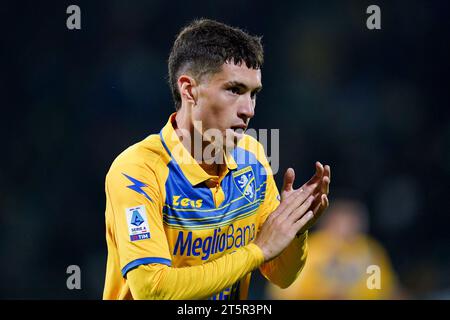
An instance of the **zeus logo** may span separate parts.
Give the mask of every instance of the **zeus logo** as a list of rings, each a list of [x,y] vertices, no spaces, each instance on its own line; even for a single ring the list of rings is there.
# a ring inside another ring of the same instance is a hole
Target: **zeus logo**
[[[192,200],[188,198],[181,198],[181,196],[173,196],[173,202],[172,202],[174,206],[178,206],[187,207],[189,206],[193,208],[201,208],[203,200],[201,199],[196,200]]]

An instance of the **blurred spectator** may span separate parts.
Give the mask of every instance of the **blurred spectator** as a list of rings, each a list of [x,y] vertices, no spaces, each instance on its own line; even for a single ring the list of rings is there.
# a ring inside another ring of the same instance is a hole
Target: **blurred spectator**
[[[381,244],[367,234],[368,226],[368,214],[365,205],[357,201],[348,199],[336,199],[322,218],[322,222],[319,226],[319,230],[310,234],[309,243],[309,253],[306,265],[296,281],[286,289],[281,289],[272,285],[267,286],[267,295],[272,299],[387,299],[398,298],[396,278],[387,254]],[[369,289],[372,277],[376,277],[376,272],[368,267],[374,265],[379,266],[380,289]]]

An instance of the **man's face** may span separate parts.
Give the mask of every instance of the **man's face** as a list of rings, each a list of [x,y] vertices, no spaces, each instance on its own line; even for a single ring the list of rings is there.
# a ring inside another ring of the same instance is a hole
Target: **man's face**
[[[205,138],[209,140],[207,130],[216,129],[220,131],[225,142],[225,135],[231,136],[235,143],[242,137],[243,131],[247,128],[250,119],[254,116],[254,112],[256,101],[256,94],[261,88],[261,70],[248,68],[244,62],[240,66],[233,63],[224,63],[221,71],[210,76],[206,76],[204,80],[199,83],[198,88],[197,104],[193,109],[193,121],[201,121],[202,129]]]

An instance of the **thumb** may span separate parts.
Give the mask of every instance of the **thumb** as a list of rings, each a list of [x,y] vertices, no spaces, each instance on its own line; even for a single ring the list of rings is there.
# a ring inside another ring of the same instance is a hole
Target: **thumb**
[[[295,178],[295,173],[294,169],[290,168],[288,168],[285,173],[283,185],[282,192],[288,192],[293,190],[293,185]]]

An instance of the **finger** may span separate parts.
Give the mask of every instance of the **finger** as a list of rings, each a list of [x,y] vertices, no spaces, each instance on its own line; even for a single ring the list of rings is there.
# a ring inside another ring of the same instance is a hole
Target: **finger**
[[[293,190],[293,185],[295,178],[295,173],[294,169],[290,168],[288,168],[285,173],[284,178],[283,186],[282,191],[284,191],[288,192]]]
[[[322,178],[324,173],[324,167],[318,160],[315,164],[316,168],[316,175],[318,178]]]
[[[320,187],[325,170],[322,164],[318,161],[315,163],[316,167],[316,171],[313,177],[307,182],[299,189],[295,190],[295,192],[291,193],[286,196],[283,191],[282,196],[282,207],[280,208],[286,211],[285,213],[288,215],[294,210],[302,204],[307,198],[310,195],[315,191],[321,191]],[[292,182],[295,177],[295,173],[293,169],[289,168],[285,174],[285,181],[283,189],[284,189],[289,181],[290,177],[288,177],[288,171],[292,170],[293,175],[292,178]],[[289,203],[285,203],[288,198],[291,200]]]
[[[322,164],[318,161],[315,163],[316,169],[314,176],[301,187],[303,188],[312,187],[317,188],[318,184],[321,180],[323,176],[324,172],[324,168]]]
[[[313,226],[315,222],[319,219],[325,210],[329,205],[328,199],[326,195],[321,195],[319,202],[315,207],[311,207],[315,209],[309,211],[313,212],[313,218],[309,219],[307,223],[303,228],[301,232],[303,232]]]
[[[302,218],[296,221],[293,225],[293,229],[295,232],[295,234],[298,234],[300,230],[301,231],[303,232],[308,228],[305,228],[314,217],[314,215],[312,211],[308,211]]]
[[[323,195],[322,197],[324,200],[324,207],[327,208],[329,207],[329,200],[327,195]]]
[[[314,195],[314,200],[311,205],[310,208],[315,212],[314,210],[318,208],[320,205],[322,200],[321,199],[322,193],[318,192],[313,193],[311,194]]]
[[[293,223],[300,219],[310,208],[315,198],[313,195],[311,195],[297,208],[294,210],[292,212],[286,219],[287,222],[292,224]]]
[[[285,192],[281,193],[281,200],[277,208],[274,212],[269,215],[269,217],[275,218],[277,216],[284,214],[285,211],[287,211],[287,208],[291,205],[292,199],[295,199],[297,195],[298,194],[304,190],[298,189],[292,192],[288,193]]]
[[[325,170],[324,175],[328,176],[331,182],[331,167],[329,165],[325,165],[324,170]]]
[[[314,199],[311,205],[311,208],[316,208],[321,205],[320,204],[322,200],[321,199],[322,194],[324,194],[328,189],[328,179],[326,176],[325,181],[323,181],[319,184],[314,184],[304,188],[305,192],[309,195],[315,196],[314,197]],[[316,186],[318,187],[316,189],[315,185]]]
[[[324,193],[321,197],[321,201],[318,206],[315,207],[313,211],[315,220],[317,220],[322,214],[329,205],[329,201],[327,196]]]
[[[284,210],[284,214],[287,218],[290,214],[304,203],[308,198],[308,197],[312,195],[312,190],[302,189],[302,188],[294,191],[289,197],[289,198],[285,200],[286,206]]]
[[[315,165],[315,169],[316,169],[314,176],[309,180],[319,180],[323,177],[324,169],[323,165],[318,161],[316,161]]]
[[[304,184],[301,188],[297,189],[298,190],[304,191],[307,195],[309,195],[316,191],[319,187],[321,184],[321,180],[317,175],[317,171],[316,173],[309,181]]]
[[[327,181],[326,188],[327,186],[326,190],[325,188],[322,189],[324,194],[325,192],[327,195],[329,190],[328,188],[331,181],[331,169],[329,165],[325,165],[324,168],[324,172],[322,181],[325,177],[327,177]]]
[[[320,193],[327,194],[329,193],[330,177],[331,172],[330,170],[330,166],[326,165],[325,164],[324,169],[323,176],[320,182],[320,188],[317,189],[318,192],[320,189]]]
[[[322,180],[321,186],[320,190],[321,188],[321,193],[324,194],[328,194],[329,192],[329,188],[330,180],[328,176],[324,176]]]

